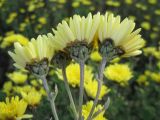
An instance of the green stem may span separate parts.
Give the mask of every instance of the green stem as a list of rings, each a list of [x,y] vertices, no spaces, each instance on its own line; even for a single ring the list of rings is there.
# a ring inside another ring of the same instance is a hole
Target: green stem
[[[77,111],[75,105],[71,92],[68,82],[66,74],[66,70],[64,66],[62,69],[62,72],[64,80],[65,87],[68,94],[69,99],[71,104],[72,110],[74,114],[76,120],[78,119]]]
[[[98,99],[100,95],[102,83],[103,83],[103,72],[105,68],[106,62],[107,62],[105,57],[103,57],[100,65],[99,70],[98,83],[98,87],[95,99],[92,107],[88,117],[87,120],[91,120],[92,119],[92,115],[93,115],[95,109],[98,102]]]
[[[79,99],[79,120],[82,120],[83,119],[82,112],[83,99],[84,89],[84,61],[81,61],[80,64],[80,86]]]
[[[44,76],[41,76],[40,79],[42,80],[44,88],[46,92],[51,105],[52,112],[55,119],[55,120],[59,120],[56,109],[54,100],[52,94],[49,89],[48,83],[47,82],[45,74]]]

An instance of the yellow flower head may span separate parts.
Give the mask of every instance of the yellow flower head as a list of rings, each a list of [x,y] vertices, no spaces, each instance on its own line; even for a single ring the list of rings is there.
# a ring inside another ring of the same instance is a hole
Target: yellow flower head
[[[3,40],[3,41],[1,45],[1,48],[5,48],[9,46],[13,43],[15,42],[19,42],[21,45],[25,45],[29,42],[28,38],[27,38],[24,36],[20,34],[12,34],[8,36],[6,36]]]
[[[100,24],[98,32],[99,38],[100,43],[107,42],[109,40],[111,40],[116,48],[119,48],[122,52],[123,50],[123,57],[126,57],[138,55],[142,53],[139,49],[143,47],[144,45],[144,41],[139,33],[141,29],[138,29],[134,31],[133,30],[135,27],[135,23],[127,18],[125,18],[121,23],[121,19],[120,16],[118,16],[114,17],[114,15],[107,12],[106,13],[104,16],[102,14],[101,17]]]
[[[129,67],[128,65],[124,64],[119,64],[115,63],[114,65],[110,65],[105,69],[104,73],[105,77],[109,79],[110,80],[116,81],[117,82],[123,85],[123,84],[127,84],[128,82],[132,77],[132,72]]]
[[[31,91],[27,93],[28,92],[21,92],[21,94],[23,98],[28,104],[29,105],[33,106],[37,106],[40,102],[42,97],[42,94],[39,92],[35,90],[31,90]]]
[[[160,59],[160,54],[159,50],[158,50],[154,47],[147,47],[143,49],[145,57],[146,56],[153,56],[158,59]]]
[[[54,36],[50,33],[49,32],[48,36],[54,44],[53,43],[53,47],[57,50],[62,50],[68,46],[66,45],[72,44],[74,42],[84,42],[88,44],[90,44],[92,42],[95,35],[98,27],[99,25],[100,17],[100,13],[96,13],[98,14],[92,16],[92,15],[90,12],[86,18],[84,17],[85,16],[81,17],[78,15],[74,15],[74,16],[70,18],[69,24],[65,21],[63,19],[62,23],[59,23],[56,30],[53,29],[53,33],[56,35]]]
[[[37,20],[42,24],[46,24],[47,22],[47,21],[45,17],[41,17]]]
[[[14,92],[18,93],[25,92],[27,93],[33,90],[35,90],[35,88],[29,85],[24,85],[26,86],[14,86],[13,88]]]
[[[151,72],[150,76],[152,80],[158,83],[160,83],[160,73],[152,72]]]
[[[91,81],[90,81],[86,83],[85,84],[85,90],[88,96],[92,97],[93,98],[97,97],[96,96],[98,86],[98,82],[95,80]],[[110,90],[107,86],[103,85],[102,85],[100,94],[99,99],[100,100],[101,100],[103,96],[109,92]]]
[[[13,13],[10,13],[7,20],[6,21],[7,24],[10,24],[14,21],[18,14],[15,12],[11,12]]]
[[[93,101],[90,101],[88,102],[84,105],[82,107],[82,115],[84,116],[84,120],[86,120],[88,116],[93,105]],[[95,118],[92,120],[108,120],[103,116],[104,114],[104,112],[101,113]],[[94,111],[94,113],[103,108],[102,107],[101,105],[97,105],[97,106]]]
[[[147,76],[145,75],[140,75],[137,80],[137,83],[140,85],[148,86],[149,84],[149,82],[147,80]]]
[[[9,50],[9,54],[15,62],[14,66],[16,66],[18,68],[22,69],[26,67],[26,65],[29,65],[35,62],[40,62],[42,60],[47,59],[49,62],[51,59],[53,54],[53,50],[50,46],[47,36],[43,35],[39,35],[36,40],[33,38],[31,39],[31,43],[30,41],[26,46],[21,46],[21,44],[17,42],[14,44],[15,50],[14,48],[14,52],[10,52]]]
[[[28,75],[20,71],[16,71],[12,73],[8,73],[8,75],[7,75],[13,82],[17,84],[21,84],[25,82],[26,81],[28,76],[26,76]]]
[[[68,79],[69,84],[73,87],[79,86],[80,82],[80,69],[79,64],[75,63],[76,64],[72,63],[71,64],[67,66],[66,70],[66,74]],[[85,71],[84,75],[84,79],[85,83],[86,83],[92,80],[93,76],[92,72],[92,68],[88,67],[90,66],[85,66],[85,68],[84,73]],[[61,70],[57,70],[57,74],[60,79],[63,80],[63,79],[62,75]]]
[[[8,81],[4,83],[3,88],[3,92],[5,92],[8,96],[10,94],[12,89],[13,85],[11,81]]]
[[[20,100],[18,96],[14,97],[13,97],[9,100],[8,96],[6,99],[6,102],[0,102],[0,120],[20,120],[24,118],[31,118],[32,116],[33,115],[24,114],[26,110],[27,106],[27,103],[22,99]]]

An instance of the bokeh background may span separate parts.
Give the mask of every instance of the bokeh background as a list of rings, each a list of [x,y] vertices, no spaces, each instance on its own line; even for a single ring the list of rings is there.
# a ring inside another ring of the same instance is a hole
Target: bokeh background
[[[45,34],[51,32],[51,28],[56,28],[57,24],[63,20],[63,19],[68,20],[72,15],[77,14],[85,16],[90,12],[94,14],[98,12],[105,13],[106,11],[114,13],[116,15],[120,15],[123,20],[126,16],[136,22],[136,28],[142,28],[141,34],[146,42],[145,48],[143,50],[143,54],[139,56],[125,59],[118,60],[119,63],[127,63],[130,67],[133,72],[133,77],[129,80],[127,85],[121,84],[118,82],[112,81],[108,81],[107,85],[111,90],[107,95],[102,101],[103,104],[109,95],[111,99],[111,103],[109,108],[104,115],[110,120],[159,120],[160,112],[159,108],[160,108],[160,0],[0,0],[0,99],[2,102],[5,98],[5,96],[12,96],[14,92],[13,91],[12,87],[17,86],[12,77],[18,77],[14,79],[18,79],[20,76],[11,74],[16,70],[13,66],[13,62],[8,54],[8,50],[13,50],[13,43],[17,41],[24,45],[33,37],[36,37],[40,34]],[[67,96],[65,92],[63,83],[59,80],[53,69],[48,77],[49,78],[49,82],[52,87],[56,84],[58,85],[59,91],[56,101],[58,112],[61,116],[59,117],[63,120],[72,120],[71,116],[69,114],[70,109],[68,105],[69,101]],[[51,113],[47,112],[50,111],[50,107],[46,102],[46,97],[44,97],[41,102],[40,105],[33,109],[34,108],[27,110],[34,115],[33,120],[48,120]],[[29,81],[34,78],[27,73],[24,74],[27,75],[27,82],[19,87],[25,86],[27,84],[35,85]],[[87,63],[97,68],[96,64],[98,61],[94,61],[89,60]],[[77,98],[78,89],[72,88],[75,99]],[[92,98],[88,97],[85,97],[86,100]],[[105,81],[107,81],[105,77]]]

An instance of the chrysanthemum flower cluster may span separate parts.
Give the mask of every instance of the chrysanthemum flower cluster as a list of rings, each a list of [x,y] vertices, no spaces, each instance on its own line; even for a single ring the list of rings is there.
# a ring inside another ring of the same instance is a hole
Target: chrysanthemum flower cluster
[[[97,109],[97,104],[99,99],[102,99],[102,96],[108,92],[110,92],[106,86],[103,86],[103,72],[105,68],[106,63],[108,63],[115,58],[120,57],[126,57],[135,56],[141,54],[141,50],[138,50],[144,46],[144,41],[139,33],[141,29],[134,30],[135,26],[135,23],[127,18],[121,21],[120,16],[114,16],[113,14],[106,12],[104,16],[98,12],[97,14],[93,15],[90,12],[87,17],[76,15],[70,17],[69,22],[64,20],[57,25],[56,29],[52,29],[53,33],[49,33],[46,35],[40,35],[35,39],[33,38],[28,44],[23,46],[19,43],[14,44],[15,47],[14,52],[9,52],[9,54],[13,59],[15,61],[14,66],[21,69],[26,69],[33,74],[38,78],[42,79],[44,87],[48,96],[48,100],[50,101],[52,110],[55,120],[59,120],[58,115],[56,110],[55,101],[58,90],[56,86],[54,92],[50,91],[46,78],[49,70],[49,66],[52,65],[59,69],[63,77],[67,93],[71,103],[71,107],[74,114],[75,119],[83,120],[81,119],[90,120],[96,118],[100,118],[97,116],[103,116],[104,112],[108,107],[109,101]],[[94,47],[94,42],[98,42],[98,51],[102,58],[99,68],[98,75],[96,79],[88,79],[92,78],[92,74],[85,72],[85,64],[90,56],[90,54]],[[84,89],[85,89],[87,94],[94,99],[93,104],[91,105],[88,113],[84,112],[86,107],[82,107],[83,103]],[[72,86],[79,86],[79,105],[77,110],[71,93],[69,84],[72,84]],[[22,93],[22,94],[27,101],[31,93],[26,94]],[[72,61],[77,62],[79,67],[74,69],[75,64],[70,64]],[[69,67],[72,67],[74,72],[68,71]],[[97,91],[89,91],[92,87]],[[78,74],[74,79],[73,74]],[[111,74],[107,72],[108,76]]]

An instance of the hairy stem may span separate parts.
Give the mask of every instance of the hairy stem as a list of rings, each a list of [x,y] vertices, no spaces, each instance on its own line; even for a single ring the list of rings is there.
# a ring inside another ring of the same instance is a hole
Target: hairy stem
[[[65,87],[70,101],[72,110],[74,114],[76,120],[78,119],[77,111],[75,105],[71,92],[68,82],[66,74],[66,70],[64,66],[62,69],[62,72],[64,80]]]
[[[98,83],[98,87],[95,99],[92,107],[89,115],[87,119],[87,120],[91,120],[92,118],[92,116],[94,112],[94,110],[98,102],[98,99],[100,95],[102,83],[103,83],[103,72],[105,68],[106,62],[107,62],[105,57],[103,57],[100,65],[99,70]]]
[[[52,93],[50,91],[46,78],[45,74],[44,76],[41,76],[40,79],[42,80],[44,88],[46,92],[51,105],[52,112],[55,119],[55,120],[59,120],[56,109],[54,99]]]
[[[81,61],[80,64],[80,86],[79,99],[79,120],[82,120],[83,119],[82,112],[83,99],[84,89],[84,61]]]

